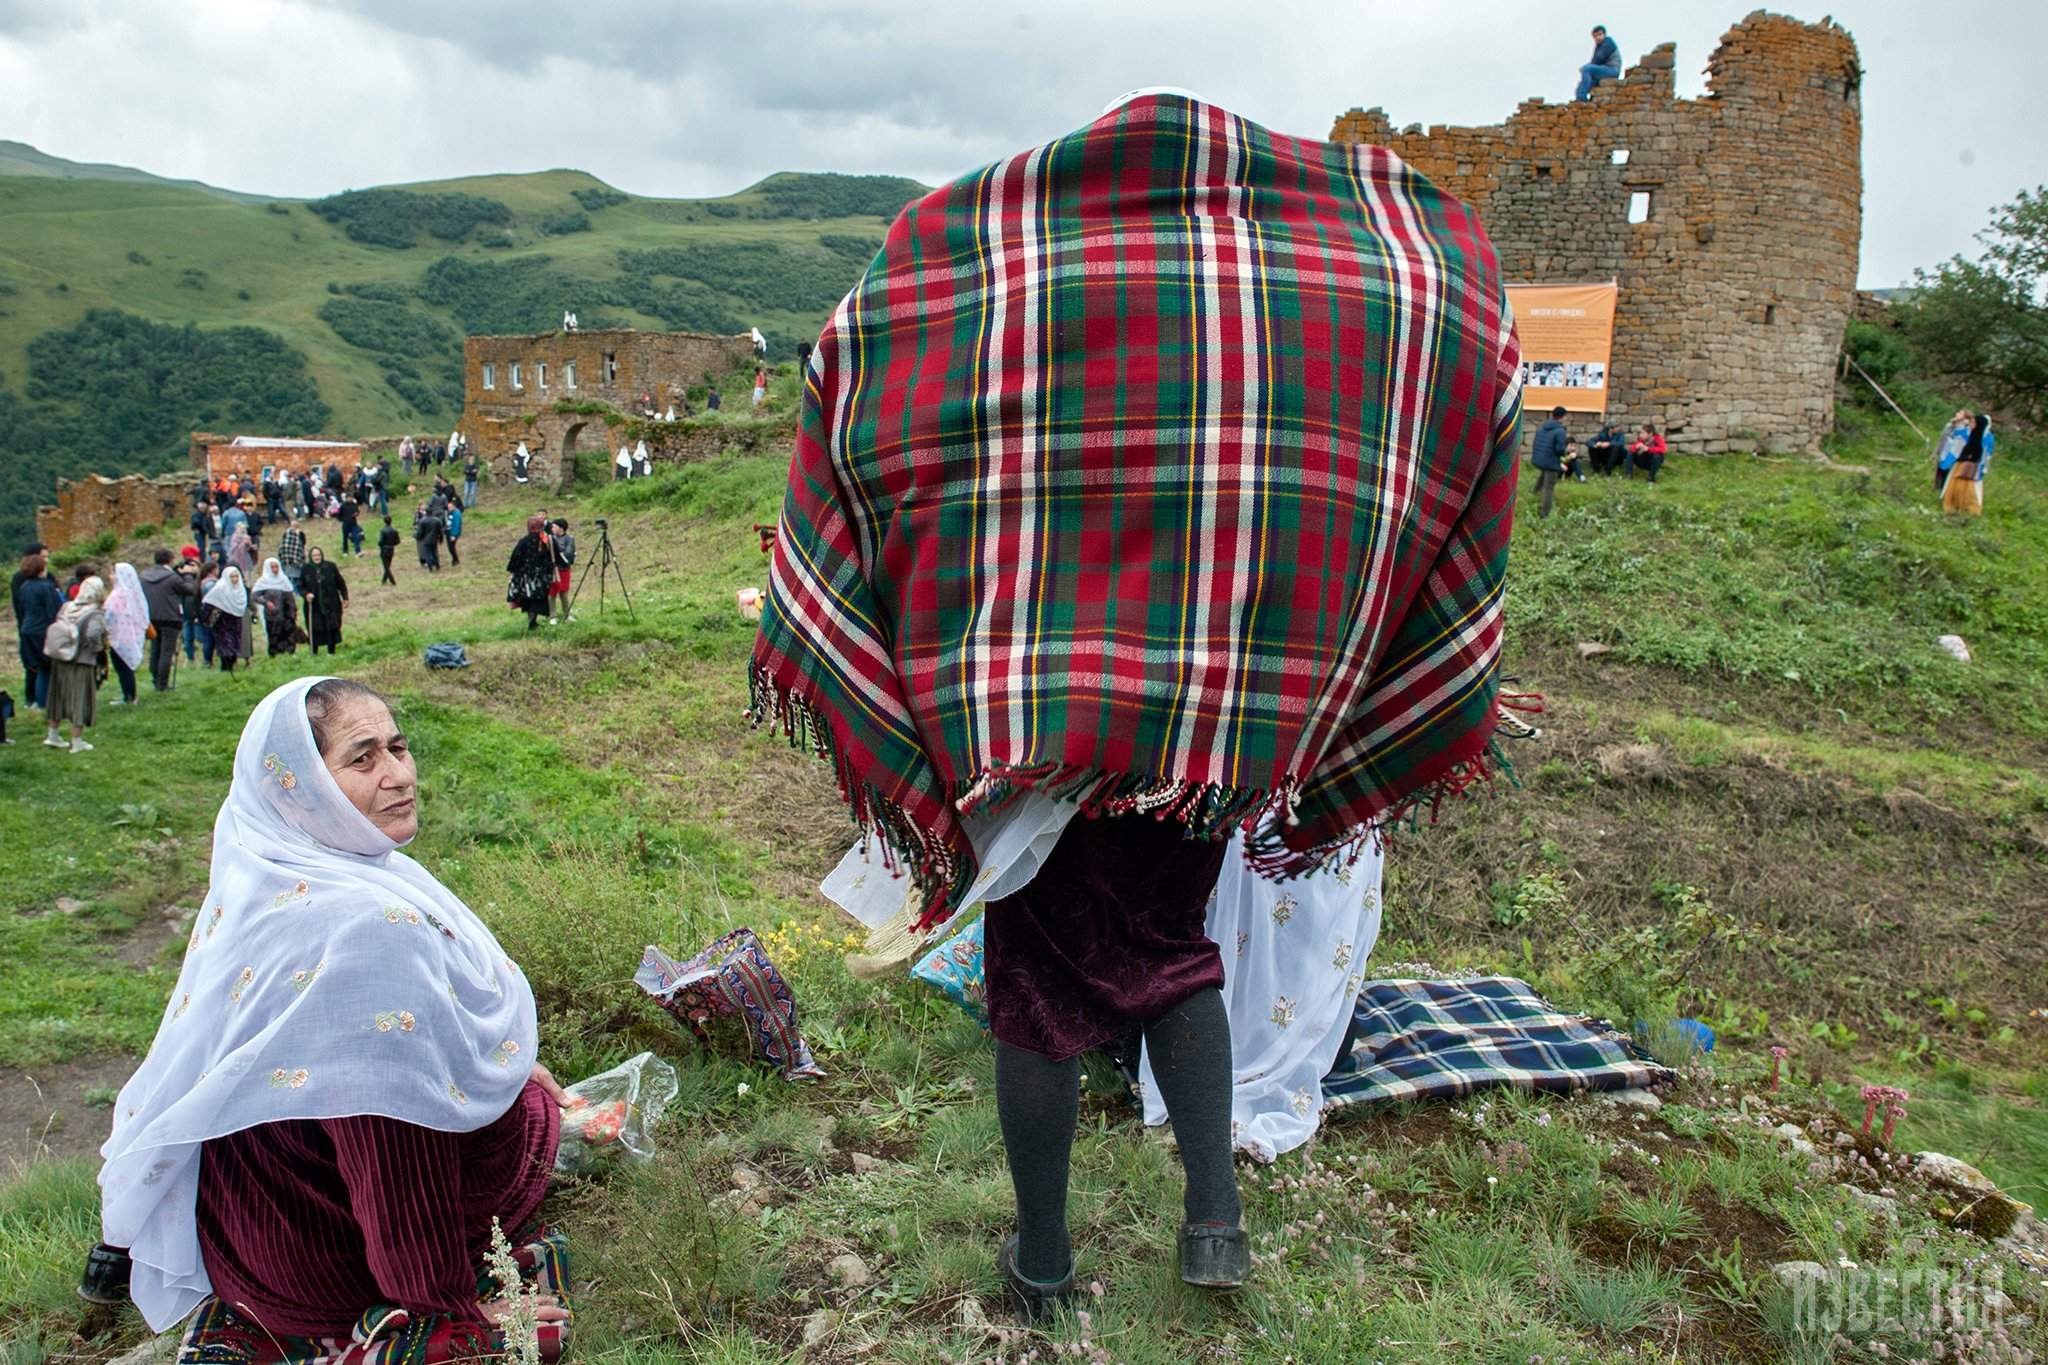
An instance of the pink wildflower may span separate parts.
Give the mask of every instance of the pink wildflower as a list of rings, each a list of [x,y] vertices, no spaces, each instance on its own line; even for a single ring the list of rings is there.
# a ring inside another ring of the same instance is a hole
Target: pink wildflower
[[[1888,1148],[1892,1142],[1894,1129],[1897,1121],[1906,1117],[1907,1112],[1904,1103],[1909,1097],[1908,1093],[1902,1089],[1893,1089],[1891,1100],[1881,1134],[1880,1141]]]
[[[1775,1093],[1779,1090],[1780,1078],[1780,1067],[1784,1058],[1789,1055],[1789,1049],[1779,1045],[1774,1045],[1769,1050],[1772,1059],[1770,1079],[1770,1090]]]

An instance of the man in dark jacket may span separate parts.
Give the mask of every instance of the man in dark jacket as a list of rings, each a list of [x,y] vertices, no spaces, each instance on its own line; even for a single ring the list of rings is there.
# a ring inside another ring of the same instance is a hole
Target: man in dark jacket
[[[397,581],[392,572],[392,568],[395,551],[402,540],[402,536],[396,529],[390,516],[386,515],[383,519],[383,526],[379,536],[378,545],[382,567],[382,575],[381,583],[395,585]]]
[[[1617,423],[1605,423],[1588,444],[1587,450],[1593,472],[1603,475],[1609,475],[1626,464],[1628,440],[1623,430]]]
[[[1561,405],[1553,408],[1551,416],[1537,431],[1532,449],[1532,463],[1539,472],[1537,491],[1539,498],[1538,517],[1547,518],[1552,510],[1555,486],[1565,471],[1565,454],[1569,436],[1563,421],[1565,410]]]
[[[154,637],[150,641],[150,667],[153,685],[159,692],[171,689],[174,664],[184,619],[183,598],[197,598],[197,575],[190,568],[174,567],[174,554],[167,548],[160,548],[154,553],[154,564],[140,575]]]
[[[16,623],[20,656],[24,669],[24,704],[31,707],[46,707],[51,670],[49,661],[42,648],[44,637],[65,601],[62,592],[47,571],[47,550],[40,542],[32,542],[25,548],[21,564],[10,582],[11,609]]]
[[[1591,31],[1595,45],[1591,61],[1580,68],[1580,78],[1575,97],[1579,102],[1590,99],[1591,92],[1601,81],[1618,79],[1621,73],[1618,47],[1603,25],[1595,25]]]

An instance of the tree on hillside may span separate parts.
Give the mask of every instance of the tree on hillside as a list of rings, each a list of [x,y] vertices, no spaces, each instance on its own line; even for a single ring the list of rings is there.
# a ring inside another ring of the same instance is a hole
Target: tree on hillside
[[[1919,293],[1905,318],[1908,333],[1931,368],[1972,384],[1979,402],[2033,423],[2048,422],[2048,302],[2044,302],[2044,286],[2048,286],[2048,186],[2021,192],[2013,203],[2003,206],[1978,239],[1984,249],[1979,260],[1954,257],[1931,273],[1917,272]]]

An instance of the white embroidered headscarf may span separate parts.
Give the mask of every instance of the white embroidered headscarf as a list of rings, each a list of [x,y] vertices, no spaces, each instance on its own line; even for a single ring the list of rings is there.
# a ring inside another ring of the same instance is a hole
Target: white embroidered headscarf
[[[114,651],[131,670],[141,665],[149,623],[148,606],[139,576],[131,563],[117,562],[115,566],[115,584],[107,596],[105,606],[109,642]]]
[[[263,1123],[374,1114],[441,1131],[470,1132],[501,1117],[520,1096],[538,1046],[532,989],[480,919],[368,820],[344,795],[321,759],[305,710],[305,694],[323,678],[308,676],[280,687],[259,703],[243,730],[229,793],[215,825],[210,885],[151,1052],[120,1093],[101,1171],[103,1239],[133,1257],[131,1296],[153,1329],[162,1331],[189,1314],[211,1290],[199,1249],[195,1215],[201,1143]]]

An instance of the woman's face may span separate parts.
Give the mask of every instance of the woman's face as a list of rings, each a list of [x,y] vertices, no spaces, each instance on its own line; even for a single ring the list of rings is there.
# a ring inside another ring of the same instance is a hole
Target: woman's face
[[[316,564],[324,561],[324,552],[318,547],[313,547],[308,550],[309,562]]]
[[[413,838],[418,827],[415,763],[404,737],[385,703],[374,699],[357,697],[344,706],[327,730],[329,741],[321,756],[342,792],[383,834],[402,846]]]

